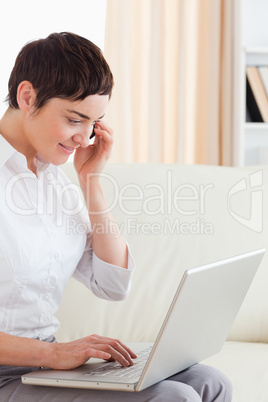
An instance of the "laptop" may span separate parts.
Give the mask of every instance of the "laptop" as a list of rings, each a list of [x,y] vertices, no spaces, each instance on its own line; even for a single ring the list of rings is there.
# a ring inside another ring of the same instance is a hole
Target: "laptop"
[[[26,374],[21,377],[24,384],[80,388],[131,391],[140,391],[201,361],[220,351],[226,339],[237,314],[245,297],[266,249],[260,249],[223,260],[186,270],[182,278],[155,342],[151,344],[146,344],[146,348],[138,353],[138,358],[134,360],[134,366],[123,367],[117,362],[107,362],[102,360],[92,359],[87,363],[75,369],[69,370],[63,370],[43,369]]]

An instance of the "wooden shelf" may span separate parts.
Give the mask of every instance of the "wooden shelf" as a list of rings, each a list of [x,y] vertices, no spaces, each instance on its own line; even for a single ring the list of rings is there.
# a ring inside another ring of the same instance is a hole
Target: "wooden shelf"
[[[237,30],[236,37],[237,39],[234,59],[237,70],[234,82],[234,146],[234,164],[239,166],[248,165],[255,165],[262,164],[265,159],[268,165],[268,123],[257,123],[246,122],[246,68],[249,66],[268,66],[268,25],[266,22],[266,16],[268,12],[268,1],[244,0],[238,0],[238,5],[237,14],[241,18],[236,22]],[[239,32],[239,23],[241,29]]]
[[[247,47],[249,48],[244,48],[245,54],[245,62],[247,66],[252,66],[267,65],[268,67],[268,47]]]
[[[268,54],[268,47],[245,47],[244,50],[246,53],[251,54]]]
[[[249,132],[255,132],[268,133],[268,123],[256,123],[246,122],[244,125],[244,130],[248,131]]]
[[[244,123],[244,164],[249,165],[268,164],[268,123]]]

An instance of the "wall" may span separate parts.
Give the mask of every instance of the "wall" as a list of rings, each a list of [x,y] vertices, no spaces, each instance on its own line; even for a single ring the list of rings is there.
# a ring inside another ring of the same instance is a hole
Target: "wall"
[[[268,13],[268,0],[243,0],[243,45],[249,47],[268,47],[268,25],[267,21]]]
[[[15,59],[22,46],[30,40],[47,36],[52,32],[70,31],[86,37],[91,40],[103,49],[104,45],[105,22],[106,8],[106,0],[76,0],[75,2],[70,0],[60,1],[47,0],[44,2],[37,2],[33,0],[20,1],[16,0],[14,1],[1,3],[0,46],[1,61],[0,78],[0,116],[2,116],[7,107],[4,101],[7,95],[8,81]]]

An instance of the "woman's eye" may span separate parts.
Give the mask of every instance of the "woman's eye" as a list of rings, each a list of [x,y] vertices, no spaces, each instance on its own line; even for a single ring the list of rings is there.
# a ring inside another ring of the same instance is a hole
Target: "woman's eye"
[[[68,119],[68,120],[71,124],[76,125],[82,122],[80,120]]]

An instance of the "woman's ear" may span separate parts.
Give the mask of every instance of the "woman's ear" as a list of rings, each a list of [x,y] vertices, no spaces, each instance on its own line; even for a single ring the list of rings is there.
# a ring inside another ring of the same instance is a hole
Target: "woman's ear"
[[[20,109],[31,114],[34,110],[34,106],[36,97],[36,94],[32,84],[28,81],[22,81],[19,85],[17,91],[17,102]]]

